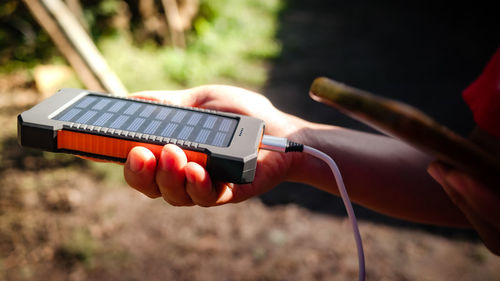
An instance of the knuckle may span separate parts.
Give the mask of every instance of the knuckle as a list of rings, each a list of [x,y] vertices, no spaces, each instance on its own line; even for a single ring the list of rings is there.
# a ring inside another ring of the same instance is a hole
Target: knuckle
[[[158,198],[160,195],[158,193],[154,192],[143,192],[143,194],[144,194],[148,197],[152,199]]]
[[[165,196],[163,196],[164,201],[170,205],[175,206],[173,207],[189,206],[193,205],[192,202],[186,202],[188,201],[182,202],[170,199]]]

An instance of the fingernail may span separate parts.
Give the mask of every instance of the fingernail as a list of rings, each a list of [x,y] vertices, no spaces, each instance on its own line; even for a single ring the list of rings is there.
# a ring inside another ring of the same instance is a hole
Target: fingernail
[[[171,157],[167,157],[168,152],[167,152],[165,148],[162,151],[161,156],[162,168],[167,171],[172,169],[171,168],[174,166],[174,161]]]
[[[129,167],[132,172],[136,173],[141,171],[143,167],[144,163],[136,157],[130,157],[129,160]]]

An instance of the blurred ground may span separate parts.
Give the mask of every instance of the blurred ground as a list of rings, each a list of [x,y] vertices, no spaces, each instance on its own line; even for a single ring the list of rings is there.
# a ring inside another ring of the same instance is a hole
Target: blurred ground
[[[342,203],[334,197],[301,185],[284,184],[262,197],[241,204],[212,208],[173,208],[159,200],[150,200],[127,187],[121,179],[120,166],[92,163],[74,157],[20,149],[16,142],[16,115],[35,103],[39,96],[25,74],[11,74],[0,79],[0,280],[331,280],[356,280],[357,262],[350,226],[345,219]],[[427,6],[419,1],[391,2],[383,4],[367,1],[291,1],[281,17],[280,39],[283,43],[283,55],[271,65],[271,77],[263,91],[279,108],[312,121],[343,125],[358,129],[368,129],[325,106],[312,102],[306,94],[313,77],[325,75],[361,88],[405,101],[424,110],[441,122],[464,134],[472,127],[471,117],[459,96],[460,90],[473,80],[498,44],[498,17],[489,17],[487,8],[479,9],[479,2],[452,8],[433,2]],[[422,226],[385,217],[357,207],[366,253],[368,280],[498,280],[500,273],[500,259],[490,254],[471,231]]]

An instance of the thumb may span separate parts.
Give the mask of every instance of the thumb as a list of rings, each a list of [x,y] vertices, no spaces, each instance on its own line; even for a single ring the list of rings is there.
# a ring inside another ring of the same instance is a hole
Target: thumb
[[[131,94],[129,97],[143,99],[157,102],[167,104],[179,106],[195,106],[195,97],[194,99],[195,91],[192,89],[188,89],[184,90],[162,91],[143,91]]]

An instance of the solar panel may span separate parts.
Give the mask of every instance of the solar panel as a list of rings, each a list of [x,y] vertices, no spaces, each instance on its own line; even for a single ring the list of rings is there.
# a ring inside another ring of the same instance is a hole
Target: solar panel
[[[129,153],[134,147],[141,146],[152,152],[156,159],[160,157],[165,145],[174,144],[184,151],[187,161],[196,163],[205,168],[214,180],[238,183],[249,183],[254,179],[260,142],[264,132],[264,122],[257,118],[231,113],[204,109],[174,106],[157,103],[152,101],[112,96],[81,89],[67,89],[60,91],[18,116],[18,138],[21,146],[62,153],[68,153],[120,163],[126,163]]]
[[[91,95],[87,95],[78,102],[70,106],[51,119],[89,125],[91,125],[151,135],[157,135],[182,140],[221,147],[228,147],[238,123],[238,119],[206,113],[187,109],[167,107],[160,104],[153,104],[120,99],[111,97],[98,97]]]

